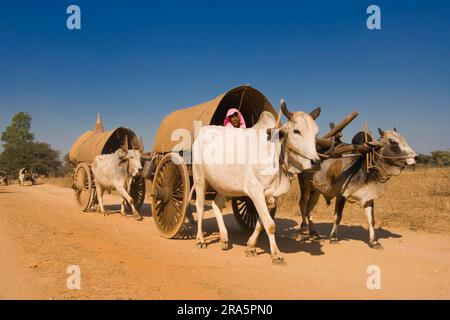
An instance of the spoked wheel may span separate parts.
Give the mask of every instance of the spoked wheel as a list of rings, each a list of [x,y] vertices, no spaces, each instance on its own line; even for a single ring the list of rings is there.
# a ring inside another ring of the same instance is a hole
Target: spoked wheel
[[[92,178],[89,166],[83,163],[76,166],[73,182],[73,188],[75,193],[75,197],[82,210],[85,211],[91,208],[93,200]]]
[[[168,238],[175,238],[180,232],[185,221],[187,207],[189,205],[188,200],[190,188],[190,184],[187,167],[182,157],[175,153],[169,153],[162,158],[159,163],[154,176],[152,190],[152,215],[155,223],[163,237]]]
[[[142,208],[145,198],[146,188],[145,181],[144,177],[140,176],[135,176],[137,177],[134,177],[131,183],[130,190],[130,195],[134,202],[135,207],[138,211]],[[128,202],[127,205],[129,206]]]
[[[246,196],[238,197],[232,198],[232,205],[233,213],[237,222],[241,228],[245,231],[250,233],[254,231],[258,217],[258,213],[255,206],[250,198]],[[276,213],[276,207],[269,210],[272,219]]]

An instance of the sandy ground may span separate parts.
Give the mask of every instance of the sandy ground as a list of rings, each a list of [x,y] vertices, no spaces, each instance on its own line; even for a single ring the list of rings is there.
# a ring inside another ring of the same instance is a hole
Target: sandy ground
[[[307,243],[294,241],[296,222],[290,212],[279,212],[277,222],[277,242],[287,262],[286,268],[272,265],[268,250],[268,242],[265,236],[260,237],[259,257],[247,258],[244,253],[247,236],[238,229],[229,205],[225,210],[225,221],[228,227],[232,250],[220,251],[216,224],[211,211],[206,213],[205,229],[210,244],[206,250],[197,250],[194,239],[168,240],[160,237],[151,217],[148,203],[141,210],[145,220],[137,222],[132,218],[123,218],[116,212],[106,217],[95,213],[84,213],[77,207],[70,189],[43,184],[27,187],[12,185],[0,188],[0,299],[306,299],[420,299],[427,298],[450,299],[450,236],[390,228],[377,230],[385,250],[372,250],[367,245],[367,229],[359,225],[345,225],[340,229],[341,243],[333,246],[325,240]],[[69,290],[65,284],[69,276],[66,272],[69,265],[78,265],[81,270],[81,290]],[[371,264],[381,267],[381,290],[367,289],[367,269]],[[318,222],[318,231],[323,235],[329,234],[331,226],[330,221]],[[107,196],[108,209],[113,211],[118,209],[116,196]]]

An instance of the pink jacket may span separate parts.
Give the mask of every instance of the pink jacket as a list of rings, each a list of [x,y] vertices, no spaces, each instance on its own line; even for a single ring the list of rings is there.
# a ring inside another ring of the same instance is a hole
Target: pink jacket
[[[242,115],[237,108],[230,108],[228,111],[223,124],[226,127],[234,127],[231,123],[229,119],[230,116],[237,112],[239,116],[240,120],[240,128],[246,128],[245,120],[244,119]]]

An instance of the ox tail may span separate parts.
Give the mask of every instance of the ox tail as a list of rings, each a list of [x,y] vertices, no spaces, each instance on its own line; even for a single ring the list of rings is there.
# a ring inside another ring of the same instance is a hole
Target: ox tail
[[[190,192],[188,196],[187,202],[189,203],[191,201],[193,194],[193,193],[195,189],[195,183],[194,183],[191,188]]]
[[[191,209],[190,208],[190,202],[192,198],[194,190],[195,190],[195,182],[194,182],[189,193],[187,200],[187,213],[186,217],[188,221],[192,224],[194,224],[195,221],[194,220]]]

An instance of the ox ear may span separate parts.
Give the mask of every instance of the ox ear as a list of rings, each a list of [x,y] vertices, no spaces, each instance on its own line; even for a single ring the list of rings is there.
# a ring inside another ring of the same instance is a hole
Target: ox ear
[[[381,137],[385,134],[385,131],[380,128],[378,128],[378,131]]]
[[[313,119],[314,120],[316,120],[319,116],[321,112],[321,108],[319,107],[318,107],[309,113],[310,115]]]
[[[397,128],[395,126],[393,129],[394,132],[397,132]]]
[[[284,129],[282,129],[270,128],[266,130],[267,136],[267,141],[274,142],[278,140],[282,140],[285,137],[286,133]]]

